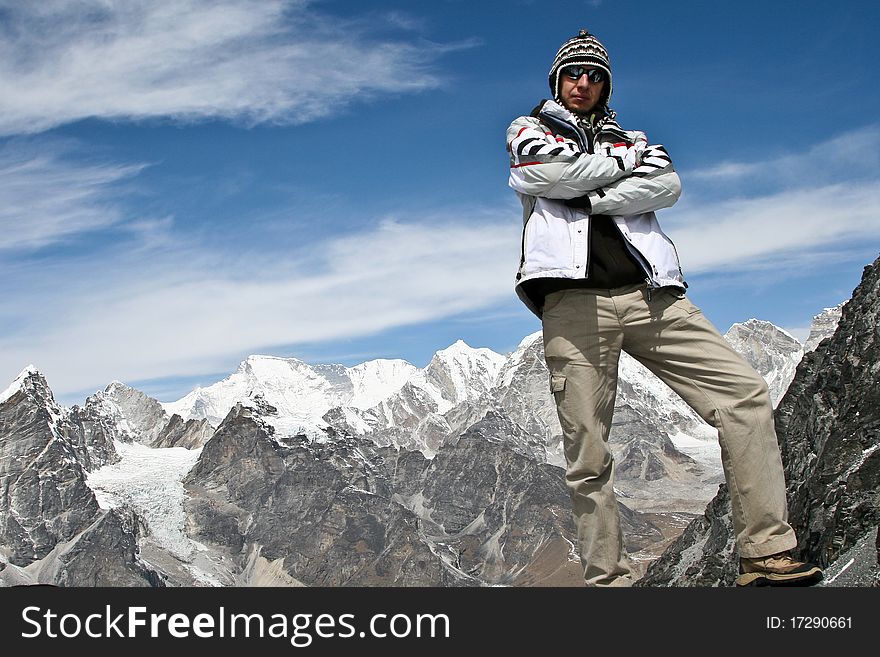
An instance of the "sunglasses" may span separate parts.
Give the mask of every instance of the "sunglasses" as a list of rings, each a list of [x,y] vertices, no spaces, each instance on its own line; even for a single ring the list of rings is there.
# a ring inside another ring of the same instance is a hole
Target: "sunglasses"
[[[562,68],[561,73],[572,80],[578,80],[582,75],[586,74],[588,79],[591,83],[599,83],[605,81],[607,77],[606,73],[603,70],[594,68],[590,69],[584,66],[578,65],[571,65]]]

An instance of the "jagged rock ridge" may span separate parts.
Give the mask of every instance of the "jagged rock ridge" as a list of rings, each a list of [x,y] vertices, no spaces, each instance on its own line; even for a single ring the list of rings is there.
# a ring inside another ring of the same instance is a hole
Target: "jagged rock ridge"
[[[122,509],[115,511],[102,511],[86,481],[86,470],[114,462],[118,457],[100,417],[96,418],[88,407],[67,415],[57,404],[44,378],[34,367],[27,367],[0,397],[0,582],[11,584],[48,583],[70,585],[142,585],[159,583],[158,575],[137,559],[137,520],[135,515]]]
[[[580,565],[572,550],[575,530],[570,516],[568,495],[560,469],[538,462],[519,449],[520,441],[514,439],[518,429],[502,417],[490,414],[453,442],[442,445],[432,460],[418,452],[379,447],[341,435],[323,444],[301,439],[278,442],[271,429],[252,409],[239,405],[230,412],[185,480],[189,495],[186,506],[191,530],[195,539],[238,560],[240,569],[258,553],[264,568],[283,569],[286,579],[314,585],[468,586],[490,584],[571,584],[580,581]],[[635,550],[657,530],[624,508],[628,532]]]
[[[767,382],[774,407],[776,407],[787,389],[795,373],[796,368],[804,353],[804,349],[796,339],[788,333],[768,322],[755,319],[751,319],[744,323],[733,325],[724,337],[752,366]]]

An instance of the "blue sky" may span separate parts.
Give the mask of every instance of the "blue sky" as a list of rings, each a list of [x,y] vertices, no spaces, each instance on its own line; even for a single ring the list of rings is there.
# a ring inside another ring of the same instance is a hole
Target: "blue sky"
[[[560,2],[364,2],[279,0],[0,2],[0,387],[31,362],[44,373],[61,403],[77,403],[112,380],[121,380],[167,402],[226,376],[249,354],[260,353],[351,365],[373,358],[403,358],[419,366],[457,339],[505,353],[540,325],[513,295],[521,219],[517,200],[508,186],[504,133],[509,122],[549,95],[545,76],[557,47],[582,26],[597,34],[611,54],[618,122],[667,147],[682,178],[684,192],[678,204],[658,216],[679,249],[692,298],[723,333],[733,323],[757,316],[803,336],[813,315],[846,299],[880,249],[880,95],[876,83],[878,6],[871,2],[644,2],[635,0]]]

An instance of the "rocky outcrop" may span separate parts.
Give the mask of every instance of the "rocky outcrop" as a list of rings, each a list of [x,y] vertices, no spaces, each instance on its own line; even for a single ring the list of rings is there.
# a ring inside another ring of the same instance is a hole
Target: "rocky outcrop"
[[[300,440],[278,442],[253,409],[237,405],[204,448],[199,460],[184,481],[189,494],[186,505],[189,531],[195,539],[235,558],[241,571],[247,570],[255,552],[289,581],[317,585],[463,586],[493,584],[582,583],[579,562],[573,550],[575,535],[562,470],[536,461],[521,445],[515,425],[492,413],[453,442],[443,445],[432,460],[417,452],[378,447],[340,435],[321,444]],[[625,524],[633,550],[656,538],[657,529],[624,507]]]
[[[44,583],[66,586],[146,586],[160,584],[158,575],[140,561],[137,555],[137,517],[130,512],[102,510],[87,483],[86,471],[118,461],[109,428],[101,415],[88,406],[69,412],[57,405],[44,378],[36,369],[28,367],[4,393],[0,406],[0,569],[0,584],[27,584]]]
[[[767,382],[774,408],[786,392],[804,352],[803,348],[796,338],[769,322],[755,319],[751,319],[743,323],[734,324],[724,336],[734,349],[743,356],[746,360]]]
[[[10,563],[23,566],[45,557],[58,543],[70,540],[94,521],[99,513],[98,503],[86,483],[84,470],[78,459],[89,453],[82,435],[72,441],[65,437],[76,433],[65,421],[42,375],[35,370],[27,370],[18,378],[18,388],[0,404],[0,542]]]
[[[805,556],[824,565],[830,564],[862,537],[880,526],[880,262],[879,258],[864,274],[850,301],[845,305],[835,334],[805,357],[788,395],[777,411],[776,422],[790,493],[790,518],[799,535],[799,548]]]
[[[864,270],[863,279],[844,308],[835,333],[804,357],[786,394],[776,410],[775,419],[786,475],[791,523],[799,537],[797,553],[800,557],[831,568],[843,554],[854,554],[869,583],[880,585],[876,548],[869,548],[880,524],[880,330],[880,258]],[[737,562],[730,551],[732,547],[729,494],[723,486],[703,517],[695,520],[657,562],[651,565],[640,585],[730,585],[737,575]]]
[[[206,419],[192,419],[184,421],[182,417],[175,413],[163,427],[161,431],[155,438],[150,446],[156,448],[183,447],[189,449],[193,449],[201,447],[206,443],[213,433],[214,429]]]
[[[804,345],[804,351],[807,352],[813,351],[824,339],[830,338],[834,333],[840,320],[845,302],[843,302],[832,308],[826,308],[814,317],[811,323],[810,332],[808,337]]]

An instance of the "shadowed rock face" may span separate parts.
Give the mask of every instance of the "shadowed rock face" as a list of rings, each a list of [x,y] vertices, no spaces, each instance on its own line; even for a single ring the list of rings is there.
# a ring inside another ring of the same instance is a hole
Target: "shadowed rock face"
[[[827,567],[833,565],[845,552],[865,562],[863,585],[880,585],[876,550],[867,549],[865,539],[874,536],[880,521],[880,258],[865,269],[861,282],[844,308],[835,334],[804,357],[790,386],[774,414],[786,475],[791,523],[798,534],[798,556]],[[732,547],[729,494],[724,486],[702,517],[694,521],[674,544],[650,568],[639,585],[730,585],[737,575],[737,560],[729,554]]]
[[[137,537],[140,530],[138,517],[124,508],[103,512],[95,522],[68,544],[59,546],[39,569],[38,581],[63,586],[161,587],[165,585],[158,574],[139,560]]]
[[[180,415],[174,414],[156,437],[150,446],[156,448],[179,447],[190,449],[195,449],[203,446],[211,436],[214,429],[206,419],[192,419],[184,421]]]
[[[471,585],[562,582],[582,584],[579,564],[571,549],[575,534],[562,470],[539,462],[518,447],[517,426],[492,413],[453,443],[442,446],[431,461],[420,453],[377,447],[341,435],[322,445],[300,441],[281,446],[251,409],[237,406],[206,445],[198,462],[184,481],[189,493],[187,508],[189,528],[195,538],[236,556],[240,569],[255,547],[270,563],[283,558],[283,567],[291,579],[312,585],[465,586]],[[656,529],[625,508],[625,525],[636,549],[643,541],[656,539]]]
[[[119,460],[110,435],[100,416],[87,407],[66,413],[57,405],[43,377],[36,371],[23,375],[19,389],[0,404],[0,541],[3,557],[0,564],[0,584],[28,584],[45,583],[66,586],[139,586],[160,585],[159,577],[137,559],[138,520],[134,514],[123,510],[109,512],[101,510],[92,491],[87,485],[85,471]]]
[[[69,540],[92,523],[100,512],[97,502],[86,482],[84,471],[77,458],[79,452],[85,453],[85,441],[81,435],[70,441],[63,436],[76,432],[63,422],[60,412],[42,376],[35,372],[26,376],[17,392],[0,404],[0,544],[6,547],[8,562],[23,566],[44,557],[60,542]]]
[[[778,405],[796,371],[796,366],[803,356],[804,350],[800,343],[791,335],[768,322],[750,318],[747,322],[734,324],[724,336],[734,349],[743,356],[746,360],[767,382],[774,408]]]

